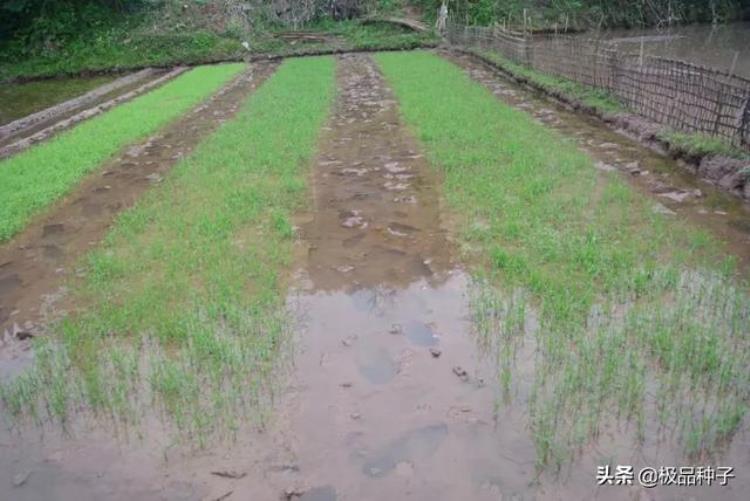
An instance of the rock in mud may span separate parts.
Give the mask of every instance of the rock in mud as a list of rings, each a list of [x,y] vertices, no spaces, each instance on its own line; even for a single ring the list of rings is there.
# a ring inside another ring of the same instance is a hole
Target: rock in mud
[[[157,173],[153,173],[146,176],[145,179],[154,184],[161,183],[163,180],[162,176]]]
[[[599,161],[595,163],[595,167],[599,170],[606,172],[612,172],[618,170],[615,166]]]
[[[679,191],[678,189],[661,181],[656,180],[652,183],[649,188],[651,193],[658,194],[662,194],[666,193]]]
[[[34,334],[30,332],[25,330],[21,330],[21,331],[16,332],[15,336],[18,340],[23,341],[23,340],[32,339],[34,336]]]
[[[454,366],[452,370],[455,375],[464,382],[467,382],[469,378],[467,371],[460,366]]]
[[[269,468],[271,471],[278,472],[286,472],[299,473],[300,469],[299,465],[295,463],[282,463],[274,465]]]
[[[399,324],[393,324],[391,328],[390,328],[388,332],[393,335],[399,335],[403,333],[403,327]]]
[[[442,352],[440,349],[436,348],[432,347],[434,348],[430,348],[429,351],[433,358],[438,358],[441,356]]]
[[[367,225],[367,223],[359,210],[353,210],[349,212],[342,215],[342,219],[341,226],[348,228],[356,228],[354,227],[365,228]]]
[[[664,193],[660,193],[659,196],[670,199],[671,200],[680,203],[684,202],[688,198],[692,195],[690,192],[680,191],[682,190],[675,190],[677,191],[672,191]]]
[[[628,163],[624,165],[624,169],[629,173],[634,176],[640,175],[642,172],[640,168],[639,163],[638,161],[634,161]]]
[[[12,481],[13,487],[20,487],[26,483],[31,473],[31,471],[25,471],[23,472],[18,473],[13,477]]]
[[[653,212],[666,215],[674,215],[677,213],[659,203],[655,203],[652,208]]]
[[[220,471],[212,471],[211,474],[217,476],[224,478],[235,479],[240,479],[246,476],[248,474],[245,472],[241,472],[230,470],[224,470]]]
[[[412,204],[416,204],[417,200],[415,196],[411,195],[410,196],[398,197],[394,198],[394,202],[397,203]]]

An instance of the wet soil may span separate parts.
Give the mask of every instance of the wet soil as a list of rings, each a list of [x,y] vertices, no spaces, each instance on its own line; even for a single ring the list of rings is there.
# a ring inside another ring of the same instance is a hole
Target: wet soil
[[[5,333],[6,341],[41,333],[48,321],[70,307],[64,299],[65,285],[75,279],[78,273],[76,265],[83,254],[100,241],[117,215],[134,204],[149,187],[158,184],[179,159],[191,152],[197,143],[233,115],[249,92],[256,88],[276,68],[274,63],[255,65],[199,106],[142,143],[129,146],[87,178],[68,195],[9,242],[0,246],[0,333]],[[0,344],[0,361],[15,350],[3,350]]]
[[[521,395],[512,406],[499,405],[493,359],[473,337],[467,299],[471,279],[457,263],[445,213],[441,213],[440,180],[423,160],[418,144],[401,122],[393,95],[369,56],[360,54],[338,57],[338,95],[333,114],[323,135],[311,178],[313,212],[298,215],[299,253],[288,299],[289,308],[300,321],[293,375],[266,429],[240,431],[234,444],[214,444],[202,451],[179,451],[163,433],[158,422],[144,421],[148,440],[122,445],[106,433],[77,431],[72,439],[48,432],[37,440],[23,440],[0,431],[0,494],[11,493],[14,499],[88,500],[93,499],[363,500],[688,499],[744,499],[750,483],[742,468],[729,487],[649,490],[636,487],[596,487],[596,465],[611,463],[639,466],[680,465],[688,463],[667,444],[652,441],[636,448],[629,429],[604,425],[597,445],[589,447],[559,478],[536,474],[534,445],[528,423],[527,395]],[[721,464],[745,465],[750,436],[745,429],[737,435]],[[520,378],[533,377],[534,350],[518,354]]]
[[[715,186],[692,175],[675,160],[647,148],[619,133],[605,126],[596,118],[576,113],[541,95],[523,88],[503,77],[499,72],[472,55],[445,51],[440,51],[441,55],[464,69],[470,77],[483,85],[500,100],[533,116],[541,123],[573,141],[583,151],[593,158],[598,172],[617,171],[632,186],[654,200],[654,211],[690,221],[726,243],[728,252],[736,256],[745,272],[750,271],[750,205],[724,192]]]
[[[339,95],[334,115],[325,134],[313,177],[315,211],[311,220],[301,226],[301,247],[306,248],[289,302],[293,309],[300,312],[302,323],[293,387],[285,404],[288,460],[300,467],[297,481],[302,491],[328,485],[331,499],[415,498],[420,499],[490,499],[483,490],[483,480],[497,465],[492,461],[472,461],[484,431],[492,431],[492,390],[480,382],[489,376],[478,374],[479,361],[469,334],[465,296],[467,278],[454,259],[454,247],[441,220],[439,181],[426,163],[414,139],[400,121],[395,100],[371,58],[359,54],[339,58]],[[465,380],[452,371],[457,366],[468,368]]]

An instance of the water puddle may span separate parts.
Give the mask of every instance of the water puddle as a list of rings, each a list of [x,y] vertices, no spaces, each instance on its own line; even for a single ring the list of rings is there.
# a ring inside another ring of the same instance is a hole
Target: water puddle
[[[381,450],[375,452],[363,465],[363,471],[366,475],[377,478],[385,476],[395,470],[399,470],[399,473],[409,475],[413,473],[415,463],[422,462],[436,452],[448,434],[448,427],[444,424],[438,424],[412,430],[397,438]]]
[[[298,313],[302,325],[294,388],[287,399],[289,445],[302,485],[331,485],[340,499],[372,499],[384,497],[426,499],[493,499],[469,468],[481,464],[483,475],[490,475],[499,464],[476,457],[476,442],[463,439],[473,432],[491,441],[493,436],[493,389],[483,383],[491,372],[485,374],[470,334],[466,294],[468,278],[454,260],[454,247],[441,221],[439,180],[422,157],[414,140],[400,121],[394,98],[370,57],[354,55],[339,58],[339,96],[334,115],[324,136],[313,175],[314,211],[300,226],[300,266],[288,303]],[[455,367],[467,368],[460,377]]]
[[[541,123],[558,132],[592,157],[598,170],[602,172],[619,171],[628,183],[654,200],[654,210],[664,214],[689,220],[727,243],[728,251],[739,258],[741,264],[746,268],[750,267],[750,233],[744,230],[750,222],[750,205],[743,202],[691,174],[674,160],[646,148],[605,126],[597,119],[570,111],[538,94],[524,89],[504,78],[491,68],[472,56],[452,53],[441,54],[465,70],[470,77],[484,86],[499,99],[532,115]]]

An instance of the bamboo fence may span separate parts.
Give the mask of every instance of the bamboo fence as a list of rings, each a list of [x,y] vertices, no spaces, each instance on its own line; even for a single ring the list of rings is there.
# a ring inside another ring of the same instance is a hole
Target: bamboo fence
[[[734,145],[750,150],[750,80],[715,69],[681,61],[636,53],[622,51],[606,41],[566,36],[538,36],[505,30],[499,26],[491,27],[461,26],[449,21],[446,34],[450,44],[498,52],[508,60],[547,74],[568,79],[590,87],[606,90],[631,110],[649,119],[683,132],[698,133],[722,139]]]

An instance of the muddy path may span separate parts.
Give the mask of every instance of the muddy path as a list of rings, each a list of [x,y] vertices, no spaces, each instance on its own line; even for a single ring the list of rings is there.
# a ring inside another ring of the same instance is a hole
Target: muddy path
[[[573,112],[537,93],[525,89],[505,78],[496,70],[472,55],[448,51],[439,51],[440,55],[464,69],[470,77],[484,86],[500,100],[533,116],[541,123],[575,142],[579,148],[593,158],[596,166],[600,171],[619,171],[630,185],[654,200],[654,210],[672,216],[690,221],[726,242],[728,251],[737,257],[745,272],[750,271],[750,205],[722,191],[716,187],[690,173],[676,161],[647,148],[602,124],[598,119]]]
[[[301,315],[303,324],[293,386],[287,407],[290,458],[300,469],[299,491],[327,492],[321,499],[349,499],[402,498],[407,492],[419,499],[483,499],[483,475],[491,476],[492,461],[482,462],[473,473],[468,462],[484,431],[492,428],[492,391],[480,383],[486,376],[477,372],[478,362],[468,330],[465,296],[467,278],[455,260],[455,249],[441,219],[439,181],[424,159],[417,144],[399,119],[397,103],[370,56],[354,55],[340,57],[338,73],[339,96],[335,112],[321,146],[313,177],[315,211],[312,220],[301,226],[302,247],[307,247],[289,302]]]
[[[0,333],[4,333],[4,344],[13,345],[11,350],[0,349],[0,357],[14,357],[27,348],[27,337],[43,333],[46,322],[70,308],[64,297],[66,284],[77,277],[76,263],[86,251],[99,242],[118,214],[134,204],[149,187],[158,184],[179,159],[191,152],[197,143],[234,114],[246,96],[272,73],[276,63],[254,65],[210,98],[176,121],[142,143],[130,146],[89,176],[68,195],[9,242],[0,246]],[[6,362],[0,364],[0,375],[7,369]]]

